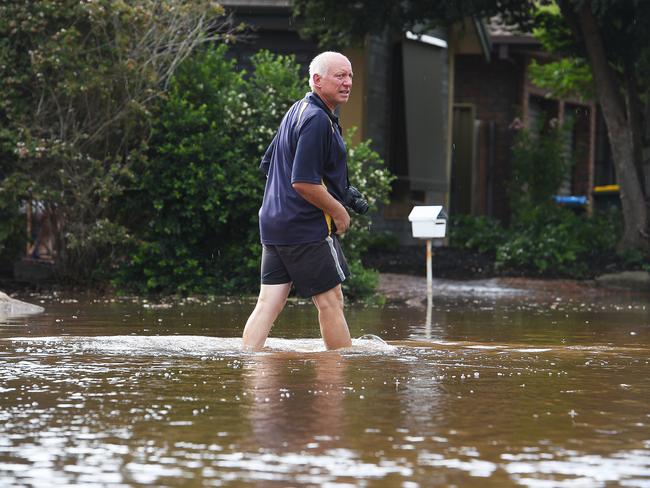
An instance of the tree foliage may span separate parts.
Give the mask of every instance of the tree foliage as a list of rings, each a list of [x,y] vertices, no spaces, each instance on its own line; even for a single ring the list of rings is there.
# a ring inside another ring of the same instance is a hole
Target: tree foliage
[[[535,34],[542,42],[545,48],[561,58],[544,66],[532,65],[531,72],[534,82],[559,96],[577,96],[581,98],[598,100],[606,122],[620,188],[623,213],[625,223],[619,248],[649,251],[650,247],[648,236],[648,206],[650,189],[646,185],[646,174],[650,174],[650,161],[646,156],[650,147],[650,85],[647,78],[650,73],[650,34],[647,27],[650,23],[650,4],[640,1],[591,0],[587,1],[559,0],[555,8],[540,9],[535,18],[536,27]]]
[[[361,43],[367,34],[379,34],[389,30],[401,32],[406,29],[418,32],[437,26],[445,26],[469,15],[484,17],[501,14],[505,20],[525,27],[529,26],[537,5],[538,0],[453,0],[424,2],[416,0],[406,0],[398,2],[390,0],[360,0],[356,1],[340,0],[294,0],[294,15],[300,20],[299,28],[302,35],[315,39],[323,46],[347,46]]]
[[[555,21],[567,23],[573,36],[573,51],[585,54],[591,69],[601,110],[606,123],[620,189],[624,227],[618,249],[636,249],[648,252],[650,248],[648,213],[648,198],[650,190],[646,185],[646,175],[650,175],[650,162],[646,156],[650,147],[650,84],[647,77],[649,65],[650,47],[650,33],[647,28],[650,23],[650,3],[635,1],[628,2],[608,0],[579,1],[575,0],[558,0],[562,16]]]
[[[534,84],[542,88],[547,89],[552,96],[559,98],[569,99],[573,98],[585,102],[589,102],[594,100],[596,94],[590,67],[584,58],[562,58],[556,61],[552,61],[545,63],[539,63],[533,59],[528,67],[530,77]]]
[[[125,230],[114,221],[111,204],[122,194],[134,156],[148,137],[151,105],[165,91],[165,86],[178,65],[200,44],[226,37],[229,31],[223,9],[211,1],[153,0],[79,2],[74,0],[30,0],[21,2],[3,2],[0,6],[0,106],[0,173],[3,177],[1,200],[40,201],[53,217],[52,225],[59,229],[56,249],[58,270],[74,279],[87,279],[97,267],[98,261],[111,256],[111,248],[125,238]]]

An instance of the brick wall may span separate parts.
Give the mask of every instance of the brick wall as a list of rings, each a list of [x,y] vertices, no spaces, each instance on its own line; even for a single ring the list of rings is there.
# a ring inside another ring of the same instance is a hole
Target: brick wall
[[[481,55],[457,55],[455,61],[454,103],[472,103],[476,109],[476,118],[483,122],[495,122],[496,132],[494,152],[494,174],[493,213],[496,218],[507,221],[509,214],[508,199],[505,188],[510,175],[510,164],[513,133],[509,126],[515,118],[521,116],[521,107],[524,66],[523,58],[514,57],[503,60],[493,57],[489,63]],[[488,155],[479,155],[480,158]]]

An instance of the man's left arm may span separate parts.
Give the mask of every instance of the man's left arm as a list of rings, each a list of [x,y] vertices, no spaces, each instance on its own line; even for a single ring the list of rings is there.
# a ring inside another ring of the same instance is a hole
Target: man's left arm
[[[269,145],[263,157],[259,167],[260,171],[266,176],[268,176],[271,160],[275,147],[277,136],[277,132]]]

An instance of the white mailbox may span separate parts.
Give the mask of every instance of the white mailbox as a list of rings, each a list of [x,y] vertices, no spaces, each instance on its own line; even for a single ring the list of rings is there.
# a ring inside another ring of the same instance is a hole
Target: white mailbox
[[[437,238],[444,238],[446,234],[446,227],[447,217],[442,206],[415,206],[410,213],[408,218],[412,225],[412,231],[413,237],[426,239]]]

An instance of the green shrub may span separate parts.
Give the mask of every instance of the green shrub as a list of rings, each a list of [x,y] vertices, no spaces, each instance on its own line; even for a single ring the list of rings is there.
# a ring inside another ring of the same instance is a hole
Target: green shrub
[[[394,252],[400,249],[400,241],[398,236],[396,233],[389,231],[382,231],[378,232],[371,232],[368,237],[367,246],[367,252]]]
[[[181,65],[171,82],[166,98],[156,111],[149,149],[134,165],[134,190],[125,203],[123,217],[135,237],[130,259],[122,266],[115,283],[120,289],[134,289],[142,293],[242,293],[258,291],[261,249],[258,226],[258,213],[264,189],[264,178],[258,170],[260,159],[274,135],[280,120],[290,105],[305,94],[305,84],[293,57],[277,56],[263,50],[251,58],[252,71],[248,73],[237,69],[235,60],[229,57],[225,45],[200,52]],[[350,179],[364,191],[373,208],[388,195],[390,179],[378,155],[365,142],[355,147],[349,147]],[[370,293],[376,285],[376,276],[363,270],[359,258],[365,250],[369,218],[354,216],[352,229],[341,242],[355,275],[345,284],[350,294],[359,297]],[[352,132],[347,132],[348,145]]]
[[[570,133],[570,124],[559,125],[554,119],[548,124],[542,119],[532,129],[522,128],[516,136],[513,151],[513,165],[512,178],[509,184],[509,194],[512,211],[511,226],[505,233],[496,228],[492,233],[484,228],[486,224],[479,219],[473,220],[473,227],[461,226],[461,230],[456,232],[466,246],[495,252],[497,269],[507,272],[528,273],[559,276],[584,277],[589,274],[587,259],[599,253],[613,252],[617,234],[615,221],[609,216],[598,215],[591,217],[576,214],[573,210],[556,205],[551,201],[569,175],[573,162],[566,144]]]
[[[378,284],[379,274],[376,270],[364,268],[359,259],[348,259],[348,263],[351,277],[343,283],[343,289],[347,298],[354,300],[362,300],[368,302],[373,302],[377,300],[375,293]]]
[[[208,0],[141,0],[121,1],[31,0],[26,2],[0,2],[0,131],[0,175],[4,184],[20,203],[35,199],[56,212],[60,218],[55,244],[55,263],[60,277],[83,283],[90,283],[100,269],[110,273],[113,255],[122,245],[126,232],[113,218],[120,205],[133,158],[149,135],[150,111],[165,90],[169,77],[177,65],[200,44],[217,41],[231,32],[223,7]],[[9,154],[4,146],[10,140]],[[13,232],[3,225],[5,234]]]
[[[455,215],[449,219],[449,242],[452,247],[477,251],[483,253],[495,254],[498,247],[508,239],[508,234],[499,221],[483,216]]]
[[[503,273],[532,274],[581,278],[589,276],[590,272],[586,263],[597,256],[613,255],[617,240],[619,223],[615,213],[610,212],[598,213],[590,217],[586,215],[579,215],[571,210],[551,203],[543,205],[528,205],[521,207],[517,213],[517,220],[506,230],[497,222],[482,216],[454,216],[450,221],[450,245],[455,248],[466,249],[495,255],[495,267]]]
[[[201,51],[183,63],[171,81],[165,100],[157,109],[148,153],[135,163],[136,190],[131,197],[125,217],[138,239],[129,262],[124,264],[116,282],[120,288],[135,287],[139,292],[180,293],[227,291],[236,288],[250,289],[258,284],[260,248],[256,219],[265,182],[258,169],[260,156],[273,136],[278,122],[289,105],[304,94],[297,67],[292,58],[261,52],[251,59],[252,71],[249,75],[236,68],[236,60],[227,58],[227,46],[222,45]]]
[[[639,269],[643,270],[648,271],[650,270],[650,257],[646,254],[639,250],[632,249],[630,250],[626,250],[618,253],[618,256],[621,260],[626,269],[628,268],[633,269]]]
[[[590,275],[585,259],[595,254],[613,252],[616,241],[616,223],[608,216],[589,217],[575,214],[572,210],[551,204],[536,206],[529,206],[520,210],[518,220],[513,224],[507,241],[497,247],[496,262],[497,268],[514,271],[582,278]]]
[[[367,297],[371,295],[376,287],[378,279],[377,273],[370,270],[364,270],[361,261],[362,256],[366,253],[371,242],[373,234],[371,230],[371,214],[378,209],[379,203],[388,203],[391,182],[395,179],[386,168],[383,161],[377,153],[370,148],[371,140],[364,141],[353,147],[351,140],[355,129],[351,129],[346,132],[345,138],[348,156],[349,177],[351,184],[359,188],[370,204],[369,214],[359,215],[351,211],[351,227],[341,240],[343,249],[351,271],[351,276],[345,283],[344,287],[350,296],[358,298]]]
[[[0,128],[0,179],[1,183],[0,188],[0,269],[10,269],[14,262],[25,248],[26,240],[26,218],[19,210],[21,205],[20,196],[14,183],[16,177],[7,177],[11,174],[14,159],[13,150],[15,142],[10,131]]]
[[[3,195],[4,191],[0,190],[0,269],[9,269],[18,258],[24,249],[26,232],[25,233],[26,224],[25,215],[19,212],[19,208],[20,202],[11,195]]]
[[[548,203],[557,192],[564,181],[568,178],[573,162],[567,148],[570,127],[569,123],[559,124],[554,119],[545,127],[545,122],[542,118],[532,129],[524,128],[520,129],[515,138],[513,149],[512,174],[509,186],[509,192],[511,207],[516,218],[517,212],[531,204],[536,205]]]

